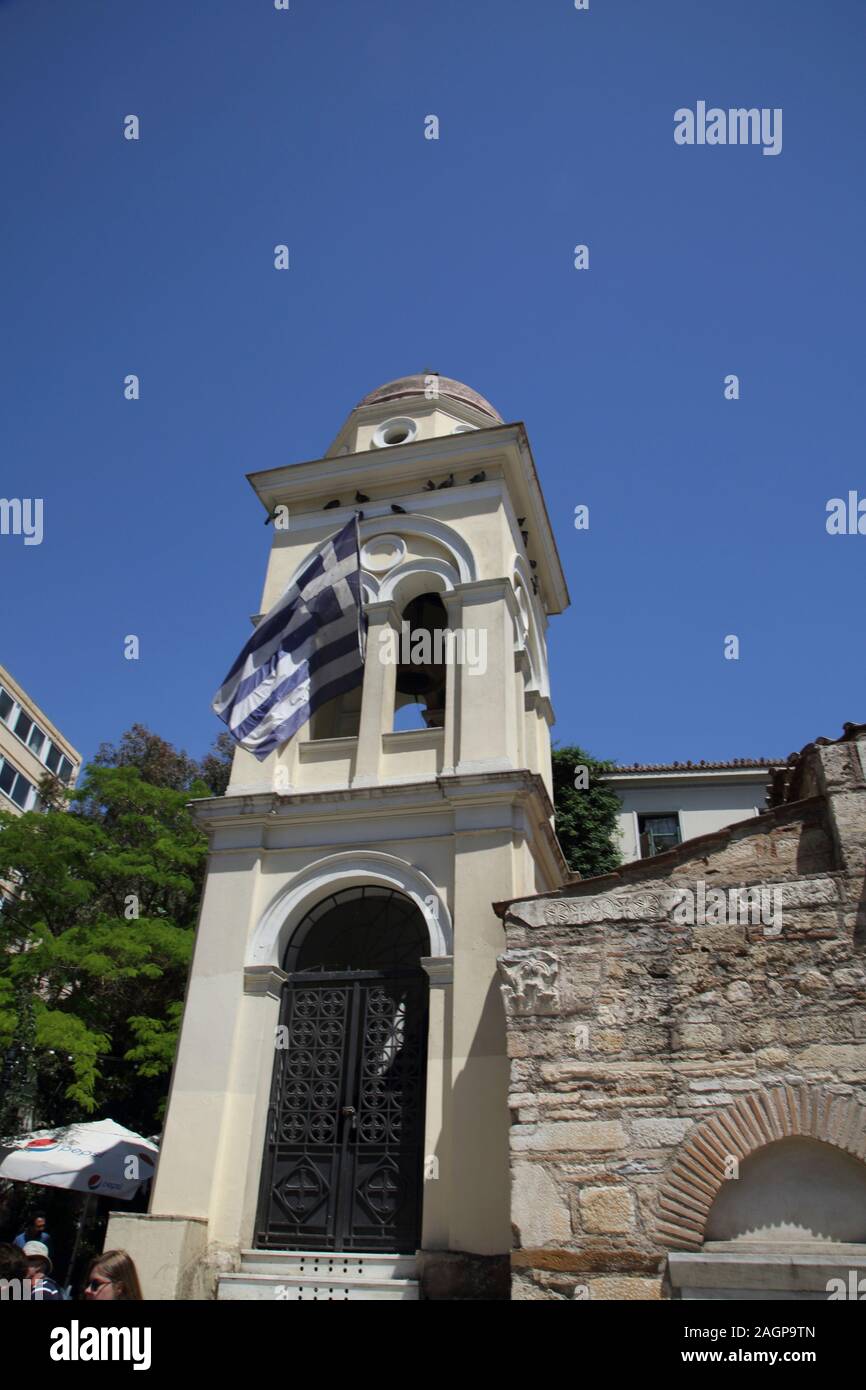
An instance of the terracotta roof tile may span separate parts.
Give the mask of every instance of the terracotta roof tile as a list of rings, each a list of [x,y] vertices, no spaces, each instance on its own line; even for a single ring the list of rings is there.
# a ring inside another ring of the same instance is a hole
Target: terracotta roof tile
[[[772,759],[760,758],[737,758],[723,761],[707,760],[665,763],[635,763],[627,765],[617,765],[611,769],[612,773],[693,771],[735,769],[740,768],[771,769],[785,765],[788,760],[783,758]]]
[[[806,755],[813,746],[826,746],[836,743],[843,743],[860,739],[866,731],[866,724],[847,721],[843,725],[843,734],[835,739],[820,736],[808,744],[798,753],[794,752],[774,773],[768,799],[769,806],[774,807],[797,799],[801,793],[803,774],[806,764]]]

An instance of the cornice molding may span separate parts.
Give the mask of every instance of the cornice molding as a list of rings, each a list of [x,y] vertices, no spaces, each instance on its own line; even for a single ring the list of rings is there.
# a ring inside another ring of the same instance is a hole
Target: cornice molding
[[[492,803],[537,798],[546,816],[553,816],[553,808],[542,779],[527,768],[503,771],[444,774],[432,779],[372,786],[298,791],[282,794],[268,790],[192,800],[187,804],[197,824],[208,829],[229,825],[247,825],[258,822],[271,828],[282,819],[291,819],[300,811],[306,818],[329,819],[340,816],[356,817],[362,805],[365,815],[389,814],[406,809],[408,803],[416,810],[447,810],[450,803]]]
[[[429,823],[420,836],[426,838],[507,831],[531,844],[555,892],[573,878],[553,829],[554,810],[542,778],[526,769],[506,772],[444,774],[431,781],[281,794],[267,792],[203,799],[189,803],[194,820],[206,831],[222,836],[210,855],[280,855],[293,844],[293,824],[332,826],[362,817],[369,829],[366,838],[375,839],[377,821],[412,816],[442,821],[439,831]],[[230,843],[232,831],[237,831],[239,843]],[[489,821],[485,822],[484,807],[490,807]]]
[[[743,782],[767,785],[772,780],[773,768],[735,768],[719,769],[694,767],[667,771],[612,771],[599,776],[599,780],[621,787],[635,787],[660,785],[686,785],[704,781],[719,783],[738,783]]]
[[[389,482],[426,476],[430,467],[454,469],[464,466],[475,468],[481,455],[492,465],[497,455],[517,445],[522,425],[507,424],[454,435],[436,436],[382,449],[363,450],[349,455],[333,455],[246,474],[247,480],[266,507],[270,500],[312,501],[334,487],[342,489],[376,475],[381,480],[386,462]]]
[[[558,613],[568,606],[570,599],[524,424],[516,422],[454,435],[439,436],[389,448],[323,458],[248,474],[248,480],[269,514],[279,502],[289,506],[294,531],[344,525],[355,509],[351,505],[323,513],[321,503],[328,496],[352,496],[356,490],[375,491],[386,476],[392,498],[397,492],[408,513],[417,507],[422,513],[488,495],[507,494],[515,511],[525,515],[539,566],[536,574],[549,612]],[[488,474],[487,482],[472,485],[460,482],[452,489],[423,492],[423,482],[433,472],[479,471],[481,465]],[[365,519],[393,521],[388,499],[364,504]],[[312,510],[297,512],[306,503]]]

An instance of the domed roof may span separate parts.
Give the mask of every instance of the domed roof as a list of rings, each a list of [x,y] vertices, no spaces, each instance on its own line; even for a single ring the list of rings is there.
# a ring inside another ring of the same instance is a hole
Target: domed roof
[[[406,376],[384,384],[364,397],[356,408],[425,395],[425,384],[428,377],[439,374],[428,372]],[[438,376],[438,388],[440,397],[448,397],[468,404],[502,424],[502,417],[487,400],[468,386],[460,382],[443,376]]]

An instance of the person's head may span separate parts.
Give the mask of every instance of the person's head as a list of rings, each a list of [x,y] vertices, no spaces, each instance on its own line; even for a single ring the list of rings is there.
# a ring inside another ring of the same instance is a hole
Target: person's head
[[[136,1268],[129,1254],[122,1250],[105,1251],[91,1262],[84,1281],[84,1299],[91,1300],[142,1301],[142,1294]]]
[[[27,1265],[27,1276],[36,1282],[50,1273],[52,1265],[47,1248],[42,1241],[30,1240],[25,1243],[22,1252]]]
[[[36,1240],[41,1240],[43,1234],[46,1228],[46,1219],[44,1213],[38,1212],[32,1218],[28,1230],[30,1238]]]
[[[0,1243],[0,1280],[16,1280],[23,1281],[27,1276],[27,1262],[22,1250],[18,1247],[11,1244]]]

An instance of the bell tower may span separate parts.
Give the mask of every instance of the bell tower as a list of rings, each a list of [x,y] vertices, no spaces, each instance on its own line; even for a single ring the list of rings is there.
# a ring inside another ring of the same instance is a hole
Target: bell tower
[[[554,889],[569,875],[552,828],[549,686],[545,636],[549,618],[568,606],[567,592],[524,425],[505,423],[488,401],[460,382],[429,373],[398,379],[363,397],[322,458],[252,474],[248,480],[274,522],[261,611],[266,613],[309,559],[359,511],[366,651],[362,684],[324,705],[296,735],[263,763],[239,747],[226,796],[195,802],[195,816],[210,838],[210,858],[159,1167],[148,1217],[118,1218],[110,1238],[139,1255],[164,1297],[239,1296],[246,1273],[289,1256],[367,1261],[386,1255],[430,1296],[493,1296],[507,1290],[510,1237],[507,1083],[504,1016],[495,966],[505,935],[490,903]],[[216,667],[230,657],[237,634],[227,626]]]

